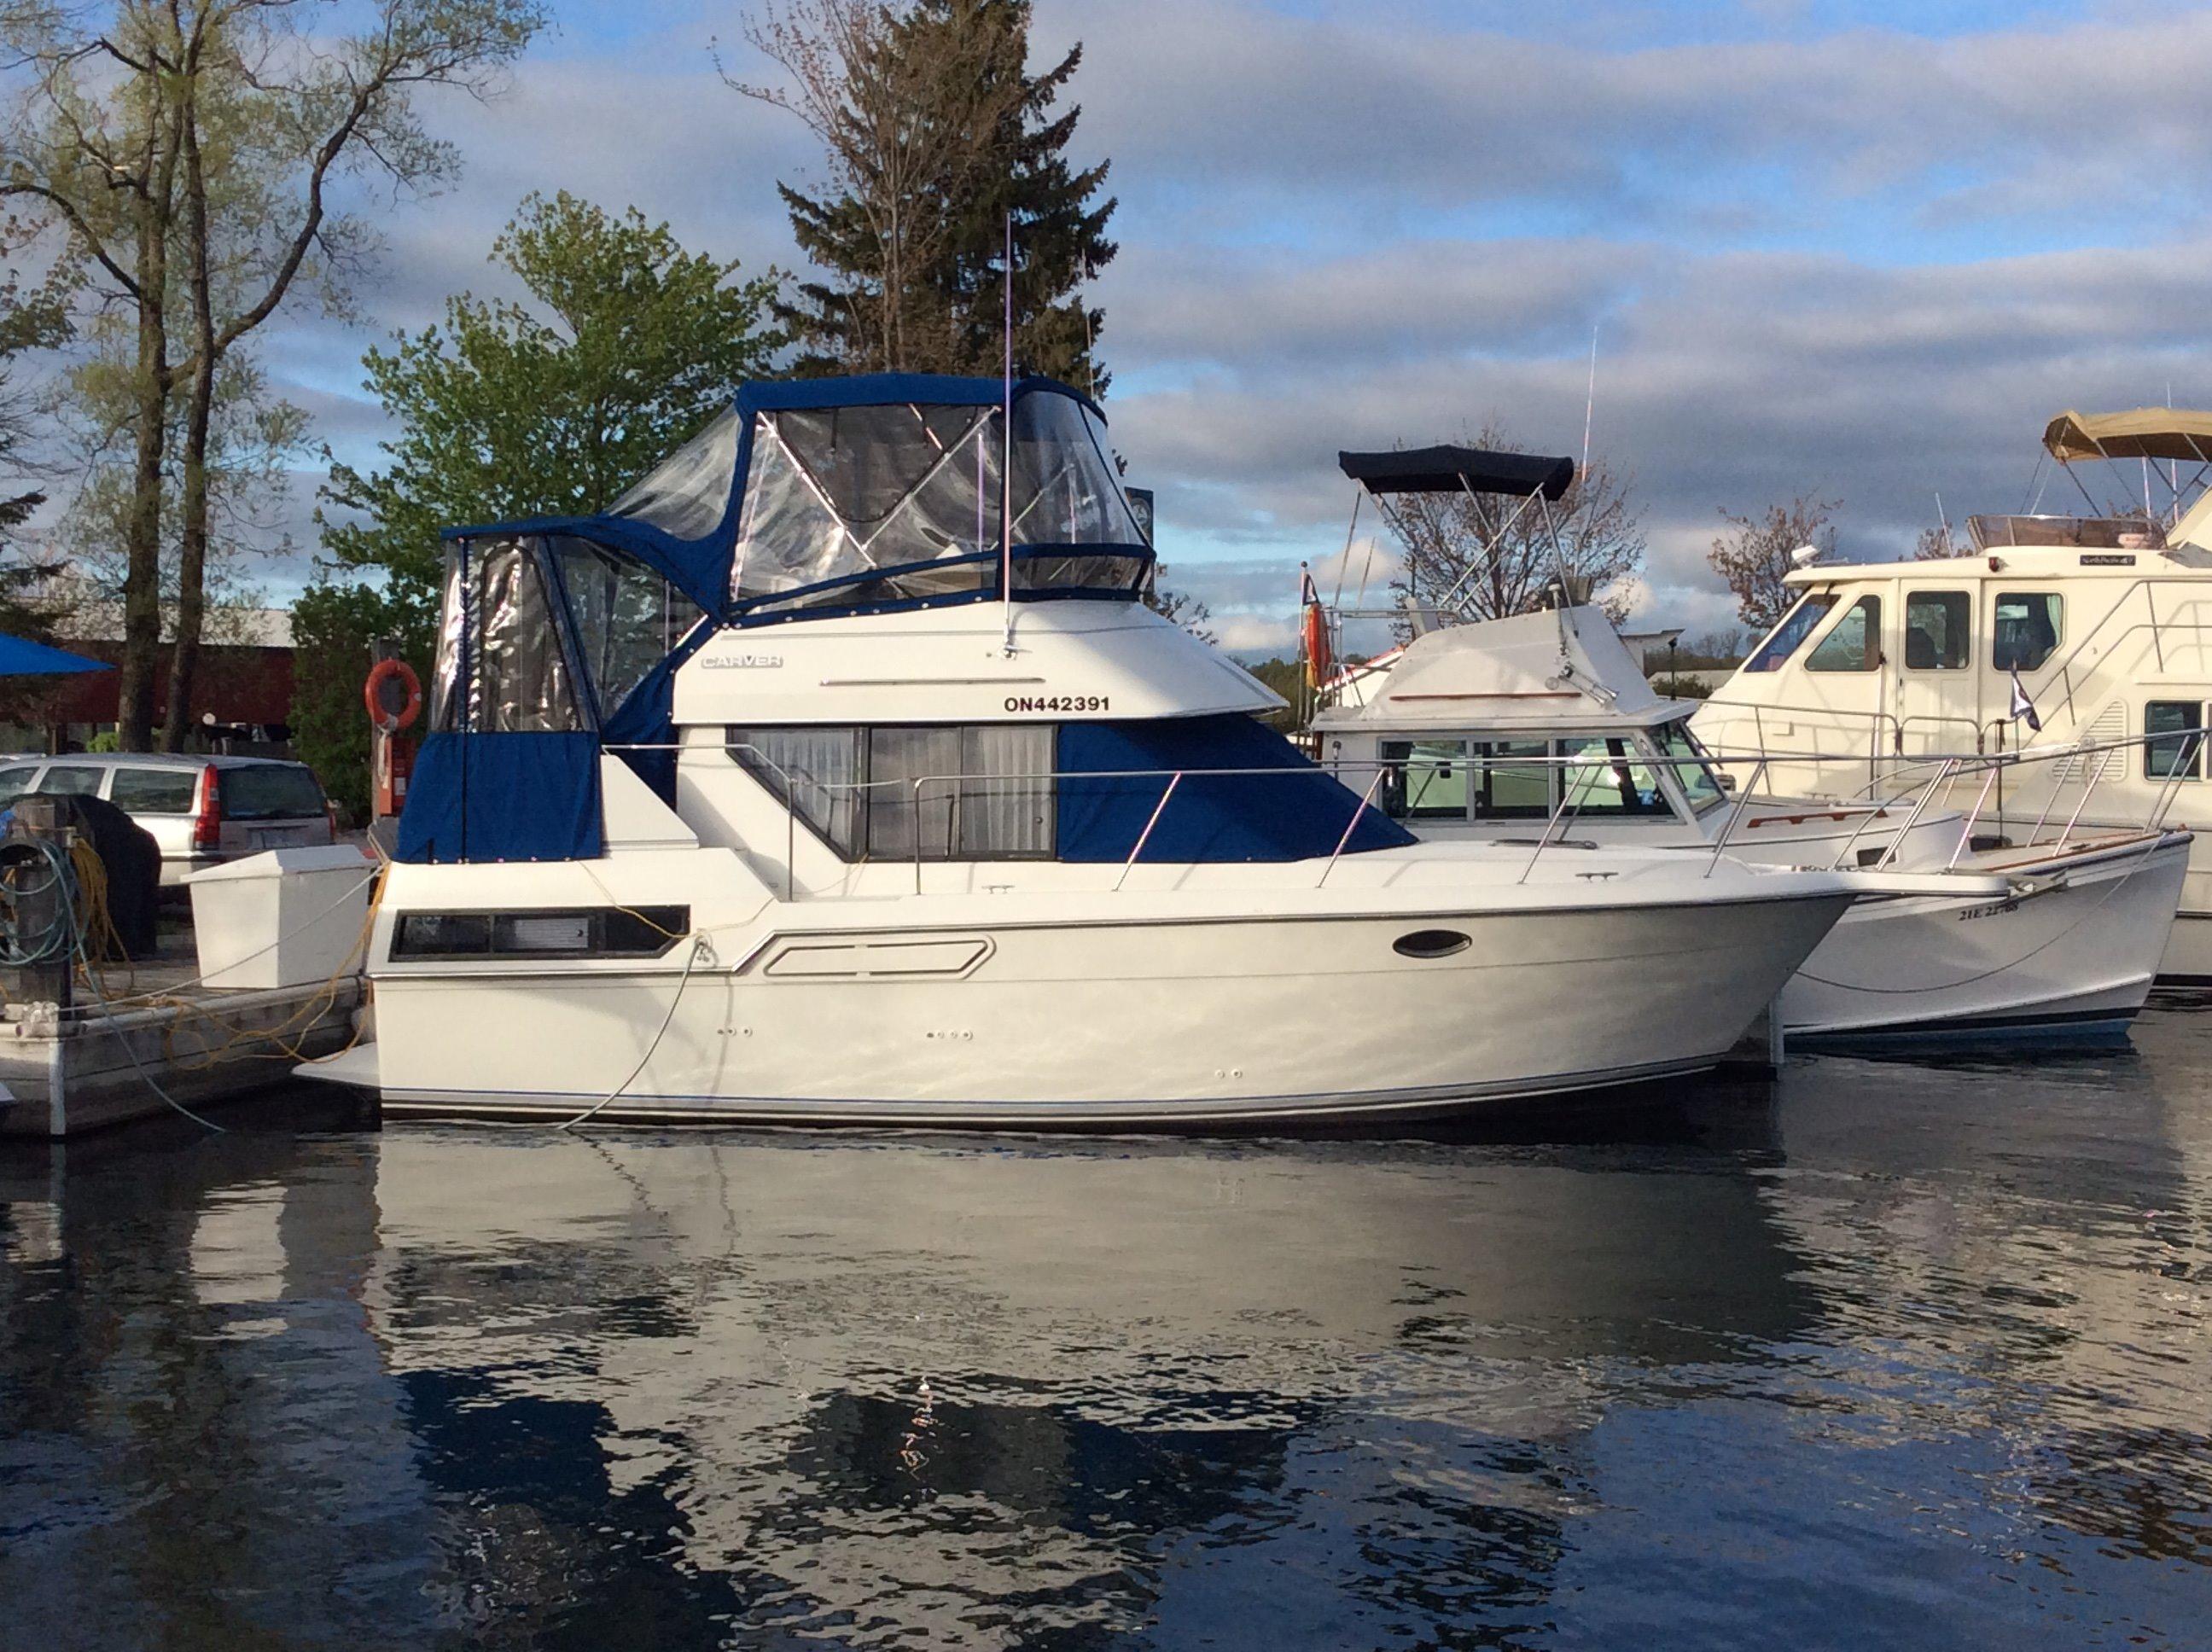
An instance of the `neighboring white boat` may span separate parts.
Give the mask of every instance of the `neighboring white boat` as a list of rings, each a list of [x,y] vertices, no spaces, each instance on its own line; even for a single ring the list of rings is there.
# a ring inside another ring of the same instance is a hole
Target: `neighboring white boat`
[[[1540,847],[1534,863],[1566,850],[1656,843],[1773,865],[1877,865],[1954,878],[1953,894],[1870,895],[1853,906],[1794,976],[1779,1003],[1790,1036],[2082,1037],[2121,1035],[2147,998],[2172,922],[2190,851],[2187,834],[2147,829],[2087,832],[2061,817],[1997,840],[1966,813],[1931,806],[1930,793],[1990,791],[2039,767],[2027,761],[1955,765],[1905,799],[1838,804],[1759,793],[1732,796],[1689,728],[1698,702],[1659,697],[1600,609],[1577,605],[1426,632],[1383,659],[1340,672],[1313,726],[1322,762],[1355,787],[1379,770],[1385,810],[1432,841],[1510,840]],[[1492,455],[1464,452],[1449,479],[1476,493],[1497,470]],[[1372,471],[1363,455],[1346,455],[1348,471]]]
[[[1769,783],[1793,793],[1844,799],[1880,796],[1920,781],[1941,754],[2021,750],[2054,754],[2052,762],[2008,770],[1979,829],[1996,838],[2069,817],[2092,835],[2139,822],[2170,796],[2177,825],[2203,824],[2212,794],[2212,773],[2201,737],[2212,701],[2212,492],[2181,508],[2212,451],[2212,414],[2157,408],[2106,416],[2060,415],[2045,431],[2045,452],[2062,469],[2088,459],[2117,459],[2119,495],[2144,490],[2142,514],[1970,516],[1973,554],[1930,561],[1803,567],[1788,576],[1796,604],[1698,714],[1693,726],[1710,749],[1730,761],[1767,756]],[[2160,974],[2162,980],[2212,985],[2212,843],[2199,841]],[[1964,808],[1980,779],[1960,774],[1948,799]],[[2169,495],[2163,511],[2154,508],[2153,486]]]
[[[493,525],[449,535],[444,626],[431,719],[369,944],[375,1040],[319,1074],[374,1084],[389,1110],[663,1120],[1087,1127],[1328,1121],[1441,1111],[1709,1066],[1741,1036],[1869,878],[1631,851],[1529,856],[1515,847],[1418,842],[1254,720],[1281,702],[1249,675],[1143,605],[1152,557],[1128,513],[1095,407],[1062,386],[946,379],[889,376],[746,387],[730,412],[602,518]]]

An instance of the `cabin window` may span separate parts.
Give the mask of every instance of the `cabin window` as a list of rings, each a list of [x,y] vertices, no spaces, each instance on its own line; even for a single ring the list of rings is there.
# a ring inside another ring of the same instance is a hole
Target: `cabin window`
[[[862,757],[861,731],[853,727],[732,728],[726,732],[726,746],[733,757],[806,825],[846,859],[858,859],[861,852],[860,792]]]
[[[1720,801],[1723,795],[1715,774],[1705,759],[1707,755],[1695,738],[1686,721],[1674,721],[1652,730],[1652,737],[1665,756],[1678,760],[1670,768],[1692,810],[1699,811],[1711,804]]]
[[[1623,738],[1589,739],[1570,755],[1577,766],[1565,770],[1567,786],[1566,811],[1570,814],[1671,815],[1672,810],[1653,767],[1631,752]]]
[[[850,728],[729,728],[725,736],[732,756],[844,859],[1002,859],[1051,857],[1054,839],[1054,728],[1048,724]]]
[[[1552,752],[1546,742],[1474,743],[1474,812],[1477,819],[1509,819],[1546,818],[1552,811],[1552,768],[1547,761]]]
[[[1999,592],[1996,597],[1991,658],[1992,667],[2000,671],[2031,671],[2041,666],[2056,651],[2063,634],[2063,599],[2058,592]]]
[[[1822,592],[1809,594],[1799,600],[1741,669],[1748,672],[1778,671],[1837,600],[1832,592]]]
[[[1878,597],[1862,597],[1844,613],[1808,658],[1806,670],[1826,671],[1863,671],[1875,669],[1880,663],[1881,604]]]
[[[1464,820],[1469,817],[1469,776],[1467,743],[1461,741],[1383,742],[1380,756],[1388,770],[1377,792],[1385,812],[1392,818],[1422,820]]]
[[[1905,665],[1911,670],[1959,670],[1970,664],[1971,598],[1966,592],[1913,592],[1905,598]]]
[[[2146,777],[2155,780],[2203,777],[2203,732],[2205,726],[2203,701],[2154,701],[2146,704],[2144,717],[2144,756]]]

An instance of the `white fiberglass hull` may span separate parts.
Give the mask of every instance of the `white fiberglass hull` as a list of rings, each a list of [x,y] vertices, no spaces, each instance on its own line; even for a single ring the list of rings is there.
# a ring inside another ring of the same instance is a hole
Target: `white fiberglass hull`
[[[682,952],[647,971],[384,975],[376,981],[377,1081],[388,1111],[572,1118],[597,1104],[597,1121],[1102,1128],[1323,1122],[1453,1111],[1485,1101],[1551,1094],[1710,1066],[1737,1041],[1851,898],[1832,884],[1796,879],[1770,897],[1516,911],[1384,913],[1134,920],[1073,916],[1059,922],[806,932],[807,906],[791,907],[742,960],[681,976]],[[839,949],[919,948],[902,973],[833,974]],[[1394,948],[1411,932],[1443,928],[1468,943],[1443,957],[1407,957]]]
[[[2141,840],[2092,856],[2068,855],[2063,876],[2014,899],[1911,898],[1862,902],[1846,913],[1786,987],[1780,1001],[1784,1029],[1792,1038],[1977,1038],[2012,1036],[2118,1036],[2142,1006],[2166,952],[2189,855],[2188,840],[2176,835]],[[2008,869],[2033,876],[2033,865]]]

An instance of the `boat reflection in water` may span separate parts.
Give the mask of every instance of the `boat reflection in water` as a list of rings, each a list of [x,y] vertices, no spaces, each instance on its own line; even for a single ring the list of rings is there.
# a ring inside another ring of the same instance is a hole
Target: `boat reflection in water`
[[[2122,1620],[2176,1634],[2204,1583],[2205,1422],[2206,1105],[2162,1090],[2205,1054],[2185,1021],[2153,1015],[2146,1049],[2019,1077],[2004,1118],[1963,1107],[1965,1071],[1816,1060],[1792,1069],[1777,1108],[1707,1090],[1685,1111],[1542,1122],[1543,1139],[1218,1143],[450,1131],[264,1136],[0,1161],[0,1593],[39,1645],[1010,1644],[1384,1644],[1827,1638],[1843,1613],[1892,1644],[2081,1644],[2083,1625]]]

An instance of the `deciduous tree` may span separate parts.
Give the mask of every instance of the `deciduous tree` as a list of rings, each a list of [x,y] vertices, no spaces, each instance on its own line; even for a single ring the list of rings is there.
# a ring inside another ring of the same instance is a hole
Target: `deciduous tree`
[[[295,610],[301,644],[304,739],[325,777],[356,774],[367,755],[358,691],[371,638],[394,635],[420,671],[428,671],[445,527],[540,514],[599,513],[727,404],[738,382],[769,371],[784,337],[765,318],[774,277],[738,278],[738,263],[684,249],[668,228],[631,209],[617,216],[564,193],[526,198],[491,252],[527,290],[526,301],[487,301],[465,292],[447,301],[444,322],[367,353],[368,382],[397,429],[381,446],[387,463],[368,471],[334,459],[323,497],[325,576]]]
[[[1808,544],[1827,555],[1834,553],[1837,534],[1831,518],[1839,504],[1807,493],[1784,505],[1771,506],[1757,517],[1720,512],[1730,531],[1713,539],[1708,561],[1737,600],[1740,617],[1751,630],[1763,634],[1779,619],[1795,598],[1784,581],[1792,568],[1792,553]]]

